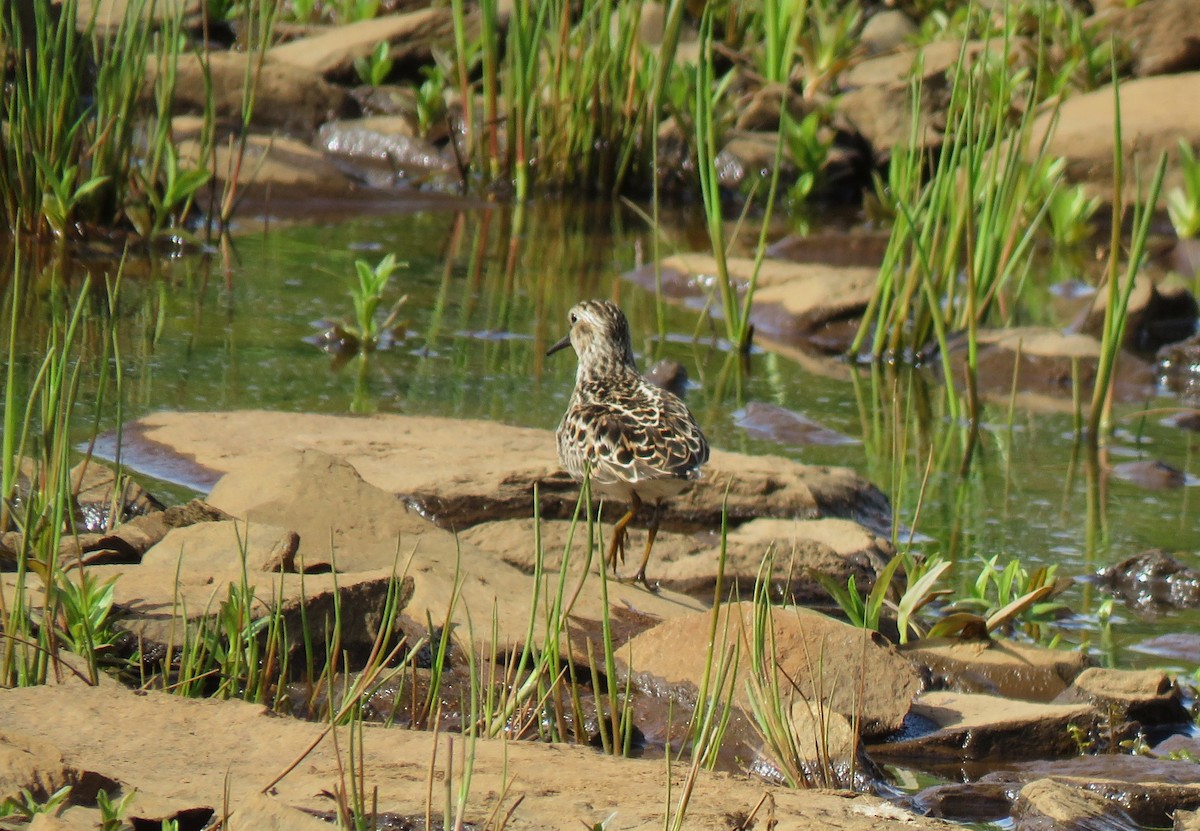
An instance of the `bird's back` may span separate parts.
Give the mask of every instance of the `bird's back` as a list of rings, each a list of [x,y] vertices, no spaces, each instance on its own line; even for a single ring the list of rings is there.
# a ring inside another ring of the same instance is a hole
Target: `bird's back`
[[[672,495],[700,476],[700,468],[709,458],[709,447],[696,421],[684,403],[675,395],[649,383],[634,371],[618,377],[591,378],[578,384],[557,433],[560,461],[573,478],[581,481],[589,470],[592,483],[603,491],[619,492],[637,491],[642,498],[658,499]]]

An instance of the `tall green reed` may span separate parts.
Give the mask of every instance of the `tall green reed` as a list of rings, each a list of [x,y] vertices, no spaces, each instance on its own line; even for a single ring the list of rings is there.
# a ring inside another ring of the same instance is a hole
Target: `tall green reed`
[[[180,13],[166,16],[159,30],[143,18],[151,3],[146,0],[133,0],[111,30],[98,27],[96,19],[82,20],[77,0],[66,0],[60,5],[9,2],[0,16],[0,38],[11,46],[12,61],[0,65],[0,85],[11,91],[0,99],[0,120],[6,124],[5,142],[0,142],[0,210],[8,227],[60,237],[84,236],[93,226],[130,226],[144,235],[184,221],[198,180],[171,158],[170,116],[175,63],[183,43]],[[157,108],[140,107],[149,66],[156,66],[154,91]]]
[[[658,106],[672,66],[684,7],[682,0],[674,0],[668,5],[663,41],[652,49],[641,41],[642,2],[618,3],[608,0],[580,8],[564,0],[542,0],[514,5],[501,53],[497,0],[486,0],[481,4],[479,35],[472,40],[466,6],[457,0],[451,4],[454,19],[456,84],[462,104],[463,154],[460,161],[475,186],[510,188],[518,200],[528,197],[535,188],[554,190],[573,188],[589,193],[613,193],[653,172],[652,137],[658,126]]]
[[[111,379],[102,367],[120,359],[113,333],[120,274],[112,279],[97,313],[90,279],[85,279],[74,297],[64,286],[61,259],[55,258],[49,266],[50,295],[44,304],[49,315],[41,358],[25,367],[17,360],[17,336],[29,291],[22,241],[14,243],[14,270],[5,297],[9,324],[2,420],[3,434],[0,467],[0,531],[16,531],[11,594],[0,592],[0,617],[4,623],[0,646],[0,687],[44,683],[50,668],[59,674],[58,650],[63,647],[78,653],[86,665],[89,680],[95,683],[108,641],[106,625],[112,598],[107,586],[90,580],[84,569],[67,576],[59,555],[63,544],[75,531],[75,498],[71,472],[76,456],[81,403],[89,393],[95,395],[97,419],[111,381],[120,397],[120,374]],[[90,329],[104,331],[97,339]]]

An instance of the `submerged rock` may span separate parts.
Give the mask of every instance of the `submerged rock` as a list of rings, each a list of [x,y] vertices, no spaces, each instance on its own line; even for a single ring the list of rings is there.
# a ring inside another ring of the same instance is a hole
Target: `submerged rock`
[[[1153,549],[1134,556],[1101,570],[1096,576],[1116,594],[1133,605],[1145,608],[1194,608],[1200,606],[1200,572],[1188,568],[1161,549]]]

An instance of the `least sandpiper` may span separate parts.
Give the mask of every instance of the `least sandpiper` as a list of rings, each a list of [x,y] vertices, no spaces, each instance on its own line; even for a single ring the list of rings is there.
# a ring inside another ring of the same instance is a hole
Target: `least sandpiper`
[[[645,501],[654,505],[645,551],[636,579],[650,589],[645,572],[659,524],[662,501],[676,495],[701,476],[701,467],[709,459],[709,447],[692,413],[677,396],[648,382],[636,369],[628,322],[619,307],[607,300],[589,300],[575,305],[569,313],[570,333],[548,350],[547,356],[572,345],[578,357],[576,383],[567,410],[556,432],[559,460],[574,480],[582,482],[588,476],[593,491],[629,504],[628,510],[615,526],[607,554],[607,564],[616,572],[618,559],[623,562],[627,528]]]

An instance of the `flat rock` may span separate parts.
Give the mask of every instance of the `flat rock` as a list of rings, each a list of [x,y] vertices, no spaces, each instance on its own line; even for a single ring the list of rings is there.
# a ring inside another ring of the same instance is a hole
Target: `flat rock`
[[[19,798],[22,790],[26,790],[42,801],[73,779],[72,774],[55,745],[25,730],[13,725],[0,730],[0,801],[6,801],[11,798]]]
[[[39,724],[40,740],[57,749],[69,765],[98,772],[136,791],[128,817],[158,818],[166,810],[207,808],[247,816],[291,816],[290,810],[326,812],[334,808],[325,794],[340,785],[347,761],[343,736],[340,759],[325,725],[272,716],[265,708],[233,701],[194,700],[153,692],[141,694],[119,689],[26,688],[0,691],[0,733]],[[616,812],[622,828],[660,828],[670,775],[672,805],[688,774],[687,765],[673,765],[668,774],[662,761],[604,757],[589,748],[481,739],[470,744],[460,736],[364,724],[356,738],[364,784],[374,793],[379,811],[406,817],[424,817],[430,777],[458,789],[460,760],[471,754],[472,772],[464,819],[480,828],[495,810],[512,830],[571,827],[580,820],[590,828]],[[947,824],[913,815],[874,797],[822,791],[799,791],[701,770],[696,778],[687,811],[687,827],[707,831],[729,829],[729,815],[749,815],[766,791],[770,793],[779,831],[826,827],[855,831],[875,830],[885,818],[911,829],[950,829]],[[258,793],[302,755],[302,763],[278,783],[266,798]],[[136,729],[113,730],[112,724],[136,725]],[[449,754],[453,754],[454,770],[447,772]],[[435,797],[435,815],[440,816],[440,798]],[[264,798],[283,808],[264,807]],[[241,824],[240,828],[274,826]]]
[[[1081,333],[1067,333],[1048,327],[1016,327],[1003,330],[986,330],[978,333],[978,390],[982,395],[1007,400],[1012,393],[1015,367],[1019,402],[1024,403],[1057,401],[1059,410],[1072,405],[1072,396],[1076,383],[1086,391],[1093,386],[1100,352],[1100,340]],[[1150,364],[1134,355],[1122,352],[1113,380],[1113,393],[1116,401],[1144,401],[1154,393],[1154,372]],[[961,366],[966,359],[966,345],[964,340],[951,345],[956,378],[962,378]]]
[[[756,328],[773,340],[796,341],[815,336],[829,323],[860,315],[870,301],[879,269],[870,267],[837,266],[823,263],[803,263],[777,259],[764,259],[759,270],[751,318]],[[690,253],[666,257],[660,264],[665,295],[695,301],[708,295],[718,272],[716,260],[711,255]],[[728,275],[741,292],[748,285],[754,272],[754,259],[745,257],[731,257],[726,259]],[[653,267],[644,267],[624,276],[636,282],[654,284]]]
[[[771,577],[773,597],[785,597],[796,603],[829,602],[828,594],[809,573],[809,568],[824,573],[843,586],[852,574],[859,589],[869,591],[877,574],[892,556],[891,543],[851,520],[831,519],[803,520],[755,519],[728,531],[726,544],[725,587],[735,587],[741,596],[749,596],[767,553],[775,555]],[[655,541],[648,572],[650,581],[694,597],[709,597],[715,586],[720,557],[720,540],[714,533],[686,534],[661,531]],[[533,519],[483,523],[460,533],[460,539],[484,550],[527,573],[533,573],[535,562]],[[586,526],[580,523],[571,534],[572,523],[565,520],[542,520],[543,566],[558,570],[569,538],[572,543],[569,568],[574,571],[588,564],[595,572],[604,556],[611,523],[599,527],[600,536],[593,541],[592,560],[588,562]],[[627,577],[633,573],[644,546],[645,531],[631,530],[626,563],[620,573]]]
[[[1200,112],[1195,108],[1178,106],[1179,102],[1193,100],[1200,94],[1200,71],[1122,81],[1119,86],[1122,138],[1127,150],[1123,165],[1127,175],[1125,194],[1130,200],[1136,196],[1137,184],[1133,177],[1140,175],[1147,187],[1161,153],[1167,153],[1169,160],[1168,174],[1164,183],[1163,197],[1183,180],[1178,167],[1178,143],[1181,139],[1194,145],[1200,142]],[[1071,181],[1086,183],[1097,192],[1109,197],[1111,193],[1113,150],[1114,94],[1111,85],[1084,94],[1072,96],[1063,102],[1055,120],[1051,111],[1038,116],[1031,127],[1030,148],[1039,148],[1053,126],[1046,148],[1048,155],[1066,158]]]
[[[960,692],[981,693],[1031,701],[1048,702],[1055,700],[1089,664],[1084,652],[1048,649],[1009,641],[964,641],[956,639],[920,640],[901,648],[906,657],[931,672],[935,679],[942,679]]]
[[[355,184],[323,153],[298,140],[274,135],[252,134],[247,137],[245,150],[240,167],[234,164],[236,149],[221,141],[212,150],[212,163],[217,181],[224,182],[236,175],[240,191],[284,201],[290,198],[346,197],[355,192]],[[180,160],[183,164],[193,167],[199,164],[201,147],[197,138],[188,137],[194,134],[192,128],[198,126],[198,119],[186,116],[175,119],[174,124]]]
[[[1135,75],[1144,76],[1181,72],[1200,69],[1200,23],[1197,19],[1195,4],[1190,0],[1154,0],[1130,7],[1126,4],[1113,7],[1093,19],[1101,36],[1106,38],[1111,31],[1119,40],[1129,45]]]
[[[273,525],[299,533],[304,562],[334,563],[339,570],[349,572],[400,567],[410,552],[420,551],[422,555],[452,560],[459,548],[453,534],[440,529],[408,507],[400,497],[365,481],[350,461],[313,449],[276,451],[255,466],[236,468],[218,482],[208,496],[209,504],[255,525]]]
[[[452,16],[449,8],[430,8],[399,14],[385,15],[331,28],[308,37],[303,37],[273,48],[267,53],[272,60],[297,66],[331,78],[346,78],[353,74],[354,59],[370,55],[381,41],[392,45],[391,57],[394,61],[428,63],[432,57],[432,47],[439,42],[449,42],[453,34]]]
[[[559,469],[552,432],[456,419],[380,415],[366,418],[257,411],[225,413],[156,412],[126,426],[127,463],[136,468],[140,460],[173,455],[190,459],[199,468],[193,478],[197,483],[235,469],[261,470],[265,457],[283,449],[316,449],[347,459],[368,483],[404,497],[418,512],[448,528],[462,529],[483,521],[532,516],[534,484],[538,485],[544,518],[568,518],[574,514],[580,488]],[[852,518],[871,528],[885,529],[891,521],[887,499],[878,489],[847,468],[804,465],[775,456],[751,456],[714,450],[702,480],[668,505],[663,518],[664,529],[718,529],[727,496],[729,522],[736,524],[758,517],[801,518],[834,517]]]
[[[1124,670],[1093,667],[1082,671],[1067,688],[1055,699],[1057,703],[1087,702],[1118,719],[1135,720],[1143,724],[1182,724],[1190,721],[1187,710],[1183,703],[1181,691],[1165,672],[1157,670]]]
[[[1040,779],[1025,785],[1014,802],[1013,817],[1016,829],[1030,829],[1051,828],[1063,831],[1083,831],[1087,829],[1132,827],[1136,824],[1125,812],[1101,795],[1082,788],[1076,788],[1055,779]]]
[[[1089,732],[1101,722],[1099,715],[1088,705],[1047,704],[1012,700],[990,695],[937,691],[923,694],[912,706],[912,715],[930,723],[935,729],[924,735],[885,744],[874,744],[868,748],[873,755],[896,759],[947,760],[1013,760],[1074,754],[1079,750],[1067,727],[1073,725]]]
[[[217,505],[255,525],[270,524],[297,532],[300,541],[296,563],[329,562],[345,575],[338,580],[396,570],[412,582],[411,595],[404,610],[405,617],[423,624],[429,615],[436,623],[445,620],[452,596],[461,598],[448,618],[464,639],[477,624],[476,642],[490,644],[491,630],[483,625],[496,612],[500,625],[497,634],[503,646],[524,642],[535,593],[532,572],[506,563],[536,550],[532,524],[520,534],[505,538],[506,555],[480,548],[434,525],[409,508],[394,494],[365,481],[347,461],[312,449],[277,451],[250,468],[239,468],[219,481],[209,497]],[[608,597],[613,606],[636,609],[653,621],[701,608],[697,601],[668,592],[653,595],[639,586],[612,583]],[[572,588],[579,587],[573,613],[581,619],[597,621],[603,616],[599,590],[594,583],[585,587],[578,576],[572,576]],[[546,590],[551,590],[562,574],[553,563],[544,576]],[[306,586],[323,575],[306,575]]]
[[[778,670],[792,681],[779,680],[789,697],[795,684],[795,694],[810,701],[822,701],[833,711],[848,717],[859,716],[863,736],[880,736],[899,729],[920,686],[916,672],[892,647],[876,640],[879,636],[802,607],[771,607],[775,654]],[[661,678],[670,684],[699,689],[704,675],[712,612],[706,611],[670,620],[632,639],[621,653],[631,671]],[[744,686],[749,677],[751,635],[755,609],[751,602],[724,605],[716,632],[725,632],[725,648],[740,648],[738,675],[732,683],[734,703],[748,712],[750,700]],[[713,661],[719,662],[720,645]]]
[[[1102,798],[1110,806],[1128,816],[1129,820],[1124,827],[1168,827],[1175,810],[1200,808],[1200,771],[1194,762],[1123,753],[1103,753],[1060,760],[1017,763],[1011,769],[995,771],[983,777],[981,784],[1001,784],[1015,790],[1014,785],[1022,786],[1051,778],[1062,786],[1085,791]]]
[[[252,125],[261,128],[277,128],[309,134],[320,124],[347,113],[352,105],[346,90],[327,82],[313,70],[268,58],[263,63],[255,91]],[[246,73],[255,67],[246,63],[253,58],[245,53],[213,51],[206,61],[189,52],[179,55],[173,113],[201,115],[205,112],[207,83],[211,83],[213,113],[216,118],[241,124]],[[152,61],[148,69],[147,96],[152,89],[155,69]]]
[[[810,569],[825,574],[842,586],[853,575],[858,589],[869,591],[877,575],[894,553],[888,540],[851,520],[833,519],[797,520],[764,518],[748,521],[727,534],[725,584],[736,587],[742,597],[749,597],[767,554],[774,556],[770,578],[774,597],[781,597],[795,603],[829,602],[828,594],[810,574]],[[709,591],[715,586],[720,553],[719,543],[676,559],[665,559],[660,578],[667,585],[690,594]]]

